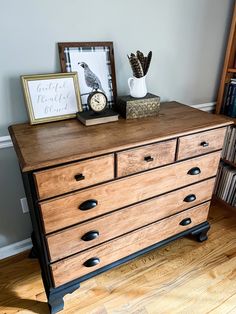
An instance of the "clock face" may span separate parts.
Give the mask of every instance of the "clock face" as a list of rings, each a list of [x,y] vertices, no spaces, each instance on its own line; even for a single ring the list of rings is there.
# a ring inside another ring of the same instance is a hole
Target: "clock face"
[[[95,92],[89,96],[88,99],[88,104],[93,111],[96,112],[100,112],[104,110],[106,108],[107,104],[107,99],[106,95],[100,92]]]

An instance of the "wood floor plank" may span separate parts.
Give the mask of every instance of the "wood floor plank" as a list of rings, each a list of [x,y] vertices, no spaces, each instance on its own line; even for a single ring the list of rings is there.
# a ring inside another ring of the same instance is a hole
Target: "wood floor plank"
[[[170,292],[164,295],[153,302],[148,304],[146,307],[149,313],[156,313],[152,310],[159,306],[160,308],[159,314],[170,313],[176,313],[176,309],[178,309],[178,313],[184,314],[195,313],[208,313],[211,309],[215,307],[215,304],[221,304],[226,299],[228,295],[236,294],[236,272],[232,278],[232,269],[235,265],[236,260],[234,259],[221,264],[211,270],[192,280],[185,282],[178,287],[178,291],[172,289]]]
[[[198,243],[189,237],[178,240],[160,249],[155,250],[126,264],[91,279],[81,284],[81,288],[71,294],[65,296],[65,307],[61,314],[170,314],[236,314],[236,217],[235,212],[227,210],[220,204],[216,203],[211,206],[209,219],[212,227],[209,233],[209,240],[203,243]],[[34,313],[45,314],[49,313],[39,268],[37,260],[28,259],[24,252],[24,255],[0,261],[0,314],[13,314],[18,313],[23,314]]]

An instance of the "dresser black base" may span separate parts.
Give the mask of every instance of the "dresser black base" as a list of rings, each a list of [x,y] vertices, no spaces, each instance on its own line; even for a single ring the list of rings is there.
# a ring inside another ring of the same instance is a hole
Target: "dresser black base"
[[[198,242],[202,242],[208,239],[207,233],[211,227],[207,221],[206,222],[187,230],[169,238],[159,242],[142,250],[135,253],[110,264],[90,273],[86,275],[59,287],[50,289],[47,294],[48,300],[49,309],[51,314],[54,314],[64,309],[64,303],[63,298],[66,294],[71,293],[80,287],[80,283],[88,279],[100,274],[104,272],[127,262],[135,258],[147,253],[152,250],[166,245],[169,243],[185,236],[191,235],[195,237]]]
[[[66,287],[60,287],[55,289],[51,289],[48,294],[48,303],[49,309],[51,314],[54,314],[64,309],[64,302],[63,297],[67,294],[69,294],[73,292],[79,288],[80,287],[80,283],[78,281],[77,283],[73,283],[73,284]]]

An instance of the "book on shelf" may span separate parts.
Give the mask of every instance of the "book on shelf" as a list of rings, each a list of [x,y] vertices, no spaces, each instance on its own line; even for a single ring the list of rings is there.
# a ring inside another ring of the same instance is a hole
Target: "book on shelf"
[[[217,175],[215,187],[214,194],[218,197],[232,206],[236,206],[236,126],[231,126],[227,128],[224,144],[221,155],[222,159],[221,164],[220,162],[219,170]]]
[[[236,207],[236,168],[232,167],[221,162],[218,173],[215,188],[214,194],[218,197],[226,202],[232,206]]]
[[[236,118],[236,79],[232,78],[229,83],[226,84],[224,92],[222,108],[222,113],[228,116]]]
[[[236,164],[236,127],[228,127],[226,134],[224,145],[222,150],[222,154],[221,157],[226,160],[234,164]]]

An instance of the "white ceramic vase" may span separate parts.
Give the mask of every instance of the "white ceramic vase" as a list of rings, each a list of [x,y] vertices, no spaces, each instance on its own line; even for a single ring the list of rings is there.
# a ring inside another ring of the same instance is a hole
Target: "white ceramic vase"
[[[130,91],[130,95],[135,98],[140,98],[145,97],[147,93],[146,80],[146,76],[144,76],[140,78],[132,77],[131,76],[128,80],[128,84]]]

